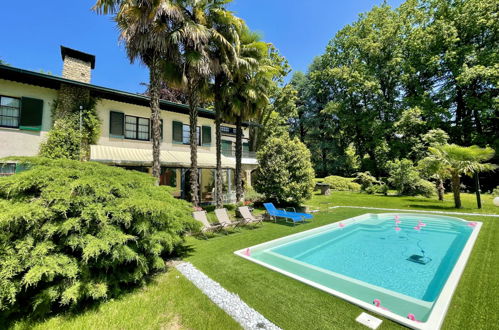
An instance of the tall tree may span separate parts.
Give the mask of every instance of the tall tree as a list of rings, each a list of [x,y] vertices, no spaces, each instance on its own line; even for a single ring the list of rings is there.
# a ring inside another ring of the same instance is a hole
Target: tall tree
[[[215,114],[216,150],[215,204],[217,208],[223,207],[223,187],[222,176],[221,153],[221,127],[222,119],[230,114],[230,89],[229,85],[233,76],[233,72],[240,67],[248,65],[247,61],[239,57],[238,51],[240,50],[240,35],[245,27],[244,22],[235,16],[225,8],[221,7],[210,11],[208,18],[208,23],[217,34],[212,40],[210,50],[210,54],[214,75],[213,86],[213,90]]]
[[[240,36],[241,42],[239,57],[249,65],[240,66],[234,74],[231,87],[233,96],[232,101],[232,111],[236,127],[236,143],[235,147],[236,167],[235,172],[236,194],[236,199],[238,202],[242,199],[244,188],[242,182],[242,140],[243,136],[242,125],[243,121],[255,118],[268,104],[269,100],[269,93],[271,86],[273,77],[276,71],[271,62],[269,56],[269,49],[268,45],[260,40],[260,36],[257,34],[245,29]]]
[[[152,173],[158,183],[161,171],[160,164],[160,152],[161,134],[159,109],[162,61],[177,62],[179,58],[179,46],[177,29],[185,23],[182,8],[173,1],[161,0],[140,1],[128,0],[98,0],[93,9],[104,14],[115,14],[115,19],[120,30],[120,39],[125,45],[128,57],[132,63],[138,59],[149,68],[149,87],[152,130],[153,160]]]

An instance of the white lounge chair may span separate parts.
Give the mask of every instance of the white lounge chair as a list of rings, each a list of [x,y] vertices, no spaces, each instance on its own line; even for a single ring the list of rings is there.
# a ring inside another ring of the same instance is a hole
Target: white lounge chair
[[[254,216],[251,212],[248,206],[243,206],[238,208],[238,210],[243,220],[242,222],[245,224],[252,224],[250,223],[262,224],[263,222],[263,216]]]
[[[221,230],[223,227],[223,225],[219,223],[215,223],[213,224],[209,222],[207,216],[206,211],[196,211],[192,213],[192,214],[195,220],[200,221],[203,225],[201,232],[203,234],[209,231],[213,232]]]
[[[220,224],[222,224],[223,228],[227,227],[231,227],[235,228],[240,225],[241,221],[231,221],[230,217],[227,211],[227,209],[223,208],[219,209],[215,209],[215,214]]]

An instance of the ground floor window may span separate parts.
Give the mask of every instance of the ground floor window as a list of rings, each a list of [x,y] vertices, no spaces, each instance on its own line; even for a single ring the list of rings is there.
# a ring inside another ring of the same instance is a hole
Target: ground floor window
[[[16,173],[16,164],[14,163],[2,163],[4,164],[0,164],[0,176],[8,176],[12,175]]]
[[[190,199],[190,168],[178,168],[162,167],[160,181],[160,185],[166,185],[174,188],[173,192],[174,196],[184,199]],[[215,185],[216,171],[213,169],[202,168],[198,169],[199,197],[201,203],[211,203],[215,201]],[[231,196],[235,194],[234,171],[233,169],[222,169],[223,195],[223,200],[227,203],[231,198]]]

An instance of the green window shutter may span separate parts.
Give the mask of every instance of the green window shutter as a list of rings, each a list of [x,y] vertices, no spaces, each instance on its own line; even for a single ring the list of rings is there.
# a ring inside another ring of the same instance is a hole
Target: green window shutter
[[[232,141],[222,140],[221,147],[221,151],[224,156],[233,156],[232,149]]]
[[[202,126],[202,145],[205,146],[210,146],[211,144],[211,126]]]
[[[183,125],[181,122],[173,121],[172,126],[172,139],[174,143],[182,143],[182,133]]]
[[[26,130],[40,131],[42,126],[43,110],[43,100],[25,97],[21,97],[21,108],[20,123],[19,128]]]
[[[243,143],[242,145],[242,149],[243,153],[249,153],[249,143]]]
[[[117,138],[124,138],[124,113],[112,111],[110,113],[110,126],[109,133],[110,137]]]

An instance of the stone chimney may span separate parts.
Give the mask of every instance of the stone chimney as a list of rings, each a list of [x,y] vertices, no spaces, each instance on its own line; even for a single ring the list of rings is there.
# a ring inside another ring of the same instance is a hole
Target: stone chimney
[[[90,54],[84,53],[67,47],[61,46],[61,54],[63,61],[63,69],[62,74],[63,78],[79,81],[85,83],[90,83],[91,79],[91,70],[95,68],[95,56]]]

